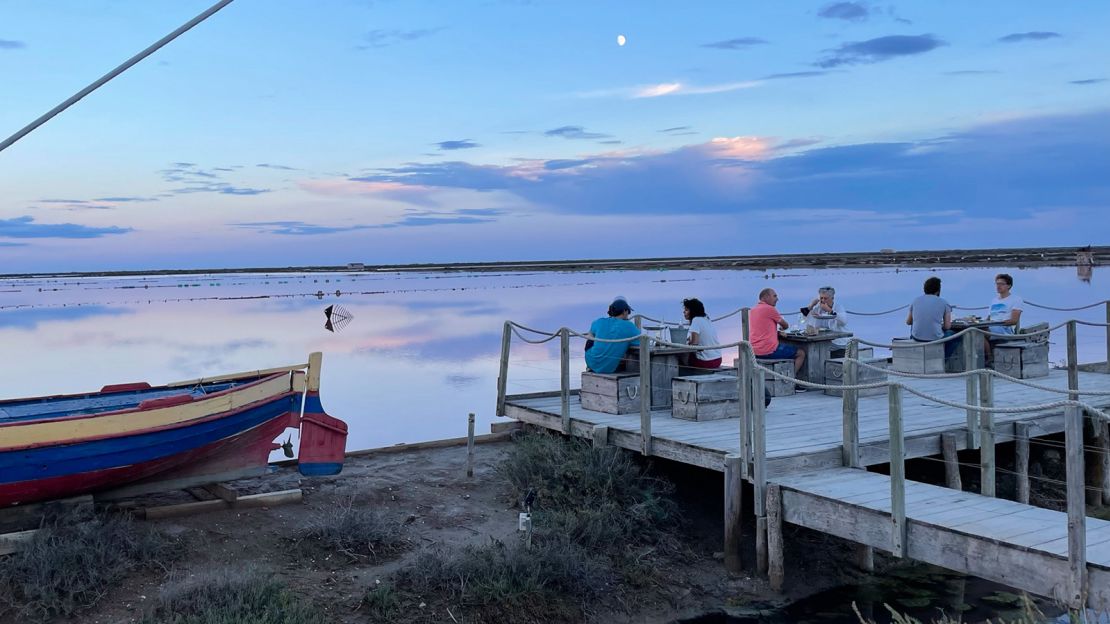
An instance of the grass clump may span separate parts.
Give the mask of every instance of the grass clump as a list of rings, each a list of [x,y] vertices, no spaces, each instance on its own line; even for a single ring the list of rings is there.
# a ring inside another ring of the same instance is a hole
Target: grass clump
[[[167,584],[162,591],[157,604],[142,620],[143,624],[317,624],[331,620],[319,608],[295,594],[279,582],[252,572],[235,572],[225,571]]]
[[[670,497],[674,489],[670,482],[654,477],[628,453],[614,447],[595,448],[589,443],[580,439],[565,439],[542,434],[522,437],[512,448],[498,470],[508,481],[518,499],[524,498],[530,490],[537,494],[533,507],[533,520],[536,531],[545,536],[561,536],[585,548],[620,552],[634,545],[674,546],[672,535],[679,522],[677,506]]]
[[[397,575],[396,586],[402,590],[399,594],[392,588],[376,587],[367,594],[366,603],[370,608],[371,615],[384,620],[392,619],[399,611],[417,612],[425,601],[443,600],[468,610],[471,620],[487,622],[565,621],[579,613],[582,600],[596,594],[610,583],[612,574],[606,559],[566,540],[549,540],[535,544],[530,549],[520,542],[507,543],[493,540],[485,544],[453,550],[436,550],[423,553]]]
[[[403,526],[380,511],[355,507],[353,497],[342,504],[319,512],[297,536],[302,539],[311,540],[356,559],[362,558],[377,560],[405,549],[409,544]]]
[[[168,537],[147,526],[136,526],[128,516],[109,515],[82,522],[72,516],[64,516],[48,521],[34,536],[22,551],[0,560],[0,615],[39,622],[59,616],[67,617],[96,603],[110,587],[130,573],[143,568],[162,567],[180,553],[179,545]]]

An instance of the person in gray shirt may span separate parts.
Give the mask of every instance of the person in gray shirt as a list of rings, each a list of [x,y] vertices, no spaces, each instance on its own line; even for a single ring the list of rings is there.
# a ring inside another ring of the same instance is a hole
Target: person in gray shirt
[[[951,327],[951,307],[946,300],[940,297],[941,287],[941,280],[935,276],[927,279],[924,283],[924,294],[916,298],[911,304],[906,324],[911,326],[910,338],[919,342],[927,342],[936,340],[953,334]],[[954,339],[945,343],[945,353],[946,357],[950,356],[956,345]]]

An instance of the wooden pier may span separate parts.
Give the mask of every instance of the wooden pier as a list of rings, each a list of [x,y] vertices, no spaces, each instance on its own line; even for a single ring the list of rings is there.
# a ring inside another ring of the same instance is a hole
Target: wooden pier
[[[740,567],[741,483],[752,483],[757,561],[747,566],[769,574],[774,587],[783,584],[782,523],[791,523],[857,542],[860,565],[870,566],[872,548],[975,575],[1058,600],[1072,608],[1110,609],[1110,523],[1085,516],[1085,485],[1096,504],[1110,491],[1110,442],[1105,421],[1096,420],[1098,412],[1110,412],[1110,364],[1079,366],[1075,357],[1075,326],[1068,323],[1069,365],[1029,382],[1011,381],[981,372],[962,377],[892,377],[883,396],[862,396],[850,389],[841,398],[814,391],[776,398],[767,409],[747,396],[762,397],[763,376],[744,363],[746,342],[740,345],[740,417],[700,422],[673,418],[669,409],[650,409],[646,392],[641,413],[609,414],[583,409],[570,383],[564,354],[561,391],[506,396],[500,384],[498,414],[523,422],[594,441],[725,473],[725,558],[731,570]],[[1068,510],[1064,513],[1028,505],[1028,440],[1064,432],[1066,443]],[[1016,443],[1019,502],[995,498],[995,445]],[[951,488],[905,480],[905,459],[944,456]],[[959,490],[955,451],[980,448],[981,494]],[[1088,441],[1099,460],[1084,467],[1083,419],[1091,415],[1097,434]],[[507,324],[501,382],[507,374],[509,328]],[[891,476],[864,469],[886,465]],[[566,329],[557,333],[566,354]],[[850,387],[856,370],[844,377]],[[1020,407],[1021,412],[997,411]]]

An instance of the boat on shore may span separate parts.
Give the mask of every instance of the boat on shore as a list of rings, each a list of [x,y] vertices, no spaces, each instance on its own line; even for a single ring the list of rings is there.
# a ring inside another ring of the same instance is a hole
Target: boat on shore
[[[292,436],[284,445],[277,442],[289,428],[299,429],[299,472],[309,476],[338,474],[342,469],[347,433],[347,423],[325,414],[319,396],[321,353],[313,353],[305,364],[183,381],[153,387],[144,382],[105,386],[97,393],[0,400],[0,508],[91,493],[106,499],[261,475],[267,471],[270,453],[282,447],[292,457]]]

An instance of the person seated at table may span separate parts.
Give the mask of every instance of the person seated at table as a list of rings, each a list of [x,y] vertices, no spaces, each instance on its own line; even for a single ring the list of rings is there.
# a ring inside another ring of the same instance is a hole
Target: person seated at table
[[[624,340],[620,342],[601,342],[593,339],[610,340],[619,340],[632,338],[640,335],[640,329],[629,319],[632,309],[624,297],[619,296],[609,305],[607,317],[597,318],[591,325],[589,332],[592,339],[587,341],[585,352],[585,360],[589,371],[597,373],[611,373],[623,370],[625,353],[634,340]]]
[[[773,288],[765,288],[759,294],[759,303],[749,311],[749,327],[750,341],[757,359],[794,359],[795,376],[801,370],[806,356],[805,351],[789,345],[779,343],[778,329],[789,329],[789,325],[775,307],[779,297]],[[800,385],[795,388],[800,392],[806,390]]]
[[[909,313],[905,323],[911,327],[910,338],[917,342],[931,342],[953,334],[950,304],[940,296],[941,290],[941,282],[940,278],[933,276],[924,281],[924,294],[917,297],[910,305]],[[951,356],[956,347],[956,340],[950,340],[944,343],[946,358]]]
[[[847,332],[847,315],[840,302],[835,299],[835,289],[829,285],[818,289],[818,295],[803,313],[806,315],[806,326],[807,330],[812,327],[819,331],[821,330]],[[832,357],[842,357],[844,349],[848,344],[848,338],[836,338],[831,342],[834,348],[831,353]]]
[[[703,302],[695,298],[683,299],[683,316],[690,323],[686,344],[704,346],[715,346],[720,344],[716,331],[706,313]],[[687,360],[687,365],[694,368],[713,369],[719,368],[722,362],[722,355],[720,349],[704,349],[690,354]]]
[[[1024,307],[1023,299],[1019,296],[1012,294],[1013,278],[1008,274],[1002,273],[995,276],[996,297],[990,303],[988,321],[1002,324],[992,325],[988,328],[992,334],[999,334],[999,340],[1003,336],[1011,336],[1016,333]],[[992,359],[992,338],[988,337],[984,342],[985,353],[987,362],[990,363]]]

